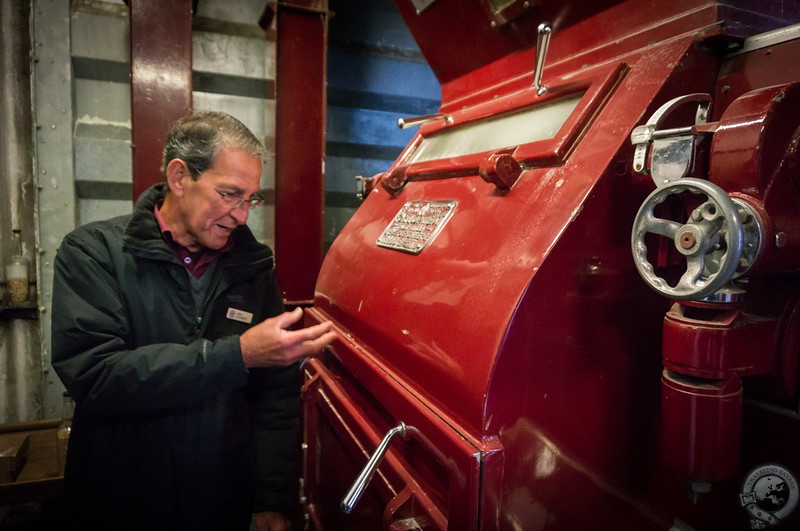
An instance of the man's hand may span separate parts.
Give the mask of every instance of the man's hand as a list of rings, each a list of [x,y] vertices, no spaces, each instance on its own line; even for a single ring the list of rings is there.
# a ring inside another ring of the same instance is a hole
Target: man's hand
[[[290,326],[299,321],[302,316],[302,311],[299,307],[293,311],[285,313],[262,322],[243,333],[240,337],[240,344],[244,361],[246,367],[288,366],[306,357],[316,354],[335,339],[336,335],[330,322],[323,323],[295,331],[287,330]]]
[[[255,522],[257,531],[289,531],[290,527],[291,527],[289,519],[279,512],[260,512],[255,514]]]

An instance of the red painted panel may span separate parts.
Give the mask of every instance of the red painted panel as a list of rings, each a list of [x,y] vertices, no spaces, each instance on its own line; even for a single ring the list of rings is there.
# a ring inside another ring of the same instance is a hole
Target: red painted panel
[[[175,120],[190,113],[192,104],[192,0],[180,0],[165,2],[158,0],[130,0],[131,79],[132,161],[133,184],[132,197],[134,201],[149,186],[163,180],[160,169],[164,141],[167,128]]]
[[[497,11],[492,5],[509,3],[486,0],[457,3],[434,1],[420,16],[410,0],[394,0],[397,6],[438,79],[445,84],[484,65],[532,46],[536,43],[536,26],[543,21],[557,22],[559,30],[607,9],[622,0],[608,0],[592,2],[521,2],[531,7],[518,10],[517,16],[505,23],[497,23],[503,19],[492,15]]]
[[[308,501],[332,530],[358,524],[373,528],[386,507],[393,503],[404,489],[411,489],[422,516],[436,524],[433,528],[445,529],[448,522],[457,529],[467,529],[475,526],[478,518],[479,456],[492,454],[501,450],[496,444],[471,438],[467,431],[399,384],[397,376],[368,350],[351,339],[353,335],[338,325],[339,338],[321,358],[309,361],[305,368],[304,402],[306,419],[304,433],[305,453],[304,472]],[[369,485],[352,516],[340,515],[339,503],[385,433],[401,421],[408,426],[408,441],[395,441],[390,452]],[[329,320],[330,316],[318,309],[307,310],[307,325]],[[400,502],[397,519],[409,506]],[[334,461],[330,455],[341,453],[341,458]],[[466,499],[467,504],[453,512]]]

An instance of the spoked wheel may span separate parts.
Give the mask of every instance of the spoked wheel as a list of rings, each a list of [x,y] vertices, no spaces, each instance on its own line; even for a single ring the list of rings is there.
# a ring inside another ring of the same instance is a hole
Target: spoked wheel
[[[734,277],[742,255],[744,236],[741,218],[733,201],[722,189],[707,181],[694,178],[684,178],[669,183],[657,189],[649,195],[640,208],[634,221],[631,240],[632,251],[637,269],[647,284],[662,295],[677,300],[701,300],[713,294],[728,284]],[[648,233],[671,239],[677,251],[686,258],[686,269],[674,286],[655,272],[655,267],[649,262],[645,237]],[[691,212],[688,220],[684,223],[656,217],[654,210],[671,196],[685,192],[705,195],[707,200]]]

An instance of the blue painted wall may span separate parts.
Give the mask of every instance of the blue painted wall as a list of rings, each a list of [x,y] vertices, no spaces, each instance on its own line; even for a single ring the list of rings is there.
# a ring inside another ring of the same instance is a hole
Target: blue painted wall
[[[415,133],[415,129],[400,130],[396,124],[398,118],[436,112],[440,104],[441,88],[391,0],[330,0],[329,8],[333,13],[329,27],[327,136],[326,153],[326,193],[325,244],[326,250],[359,205],[355,176],[370,177],[388,169]]]

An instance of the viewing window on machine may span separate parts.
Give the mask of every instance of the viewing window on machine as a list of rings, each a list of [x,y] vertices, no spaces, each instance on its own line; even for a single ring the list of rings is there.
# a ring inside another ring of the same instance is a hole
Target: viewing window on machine
[[[582,98],[583,92],[549,104],[521,108],[516,112],[445,130],[422,139],[416,149],[406,162],[410,164],[491,151],[554,138]]]

